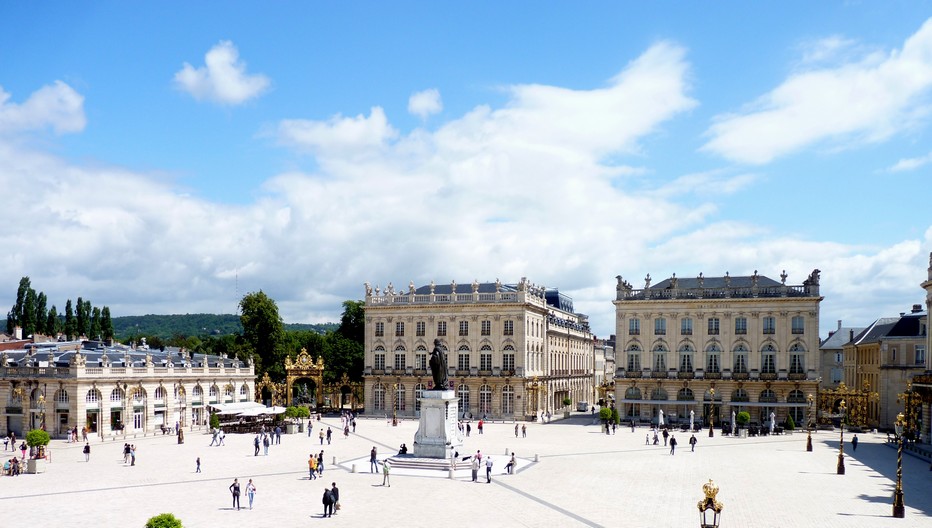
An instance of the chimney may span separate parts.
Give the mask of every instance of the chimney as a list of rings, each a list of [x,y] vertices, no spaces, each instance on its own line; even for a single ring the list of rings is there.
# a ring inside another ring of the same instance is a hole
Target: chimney
[[[842,327],[842,320],[837,320],[837,330],[840,330]]]
[[[918,313],[922,311],[922,308],[921,304],[913,304],[912,307],[911,313],[916,314],[914,313]]]
[[[854,336],[854,332],[852,328],[850,331],[849,329],[849,341],[853,341]]]

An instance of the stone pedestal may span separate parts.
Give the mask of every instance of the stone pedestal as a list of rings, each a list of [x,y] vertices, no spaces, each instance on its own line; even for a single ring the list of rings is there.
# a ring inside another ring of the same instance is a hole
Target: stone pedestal
[[[454,390],[428,390],[422,392],[419,428],[414,439],[413,453],[415,457],[444,459],[448,457],[450,447],[462,446],[462,436],[457,428],[458,402]]]

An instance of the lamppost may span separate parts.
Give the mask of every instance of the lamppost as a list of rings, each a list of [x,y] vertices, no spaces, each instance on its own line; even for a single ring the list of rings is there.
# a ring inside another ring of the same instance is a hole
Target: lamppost
[[[903,413],[898,413],[895,424],[895,428],[898,438],[897,463],[897,477],[893,505],[893,517],[900,518],[905,518],[905,508],[902,484],[902,455],[903,451],[906,421]]]
[[[398,399],[398,383],[392,384],[393,396],[392,422],[392,426],[397,426],[397,417],[396,415]]]
[[[813,452],[812,438],[811,434],[812,430],[812,409],[814,398],[812,394],[809,394],[807,398],[808,406],[807,431],[807,441],[806,452]]]
[[[713,386],[710,390],[710,401],[708,417],[709,421],[709,437],[714,437],[713,420],[714,422],[714,404],[715,390]]]
[[[719,502],[716,497],[719,489],[710,478],[709,482],[703,485],[704,498],[698,502],[697,506],[699,511],[700,523],[700,528],[718,528],[720,524],[721,514],[724,507],[723,503]]]
[[[839,452],[837,466],[837,474],[841,475],[845,474],[844,458],[843,449],[844,445],[843,441],[844,427],[844,422],[846,414],[846,405],[845,400],[841,400],[839,406],[839,410],[841,414],[840,427],[840,437]]]

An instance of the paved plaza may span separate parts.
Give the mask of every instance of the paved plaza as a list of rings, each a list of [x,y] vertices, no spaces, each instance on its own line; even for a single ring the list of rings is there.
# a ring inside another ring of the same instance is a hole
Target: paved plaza
[[[59,528],[85,526],[142,527],[149,516],[172,511],[188,527],[247,526],[285,527],[316,525],[385,527],[486,526],[558,527],[585,526],[677,527],[698,526],[697,502],[702,498],[701,485],[711,478],[720,488],[718,499],[724,503],[722,527],[838,527],[929,526],[932,521],[932,473],[927,462],[904,455],[905,520],[890,518],[895,476],[896,451],[885,445],[886,435],[861,434],[858,449],[852,454],[846,433],[846,476],[836,475],[838,432],[814,434],[814,452],[805,452],[805,433],[745,439],[699,433],[696,452],[690,452],[687,433],[674,433],[679,444],[673,457],[664,446],[645,445],[645,429],[620,428],[609,437],[586,416],[528,426],[527,438],[514,438],[514,423],[487,424],[483,435],[474,430],[459,452],[464,456],[480,450],[495,461],[492,483],[486,485],[483,467],[478,484],[472,484],[465,462],[452,481],[446,473],[399,469],[391,474],[391,487],[381,487],[382,475],[369,473],[368,452],[376,445],[380,459],[395,453],[402,442],[411,447],[417,423],[407,420],[392,428],[385,420],[359,419],[357,433],[343,439],[338,417],[316,423],[313,436],[283,434],[281,445],[272,445],[268,456],[253,456],[252,435],[228,435],[224,447],[208,447],[210,436],[191,432],[182,446],[170,435],[126,440],[137,445],[136,467],[123,464],[122,440],[92,443],[91,462],[84,462],[83,444],[51,443],[52,461],[45,474],[0,478],[0,506],[4,519],[20,526],[35,523]],[[258,488],[254,510],[233,511],[228,487],[236,477],[244,484],[251,477]],[[340,489],[342,510],[331,518],[321,518],[323,488],[335,481]],[[325,450],[324,479],[308,481],[307,455]],[[507,450],[523,460],[516,475],[503,475]],[[333,444],[321,446],[317,434],[319,424],[333,428]],[[202,473],[195,473],[195,458],[202,459]]]

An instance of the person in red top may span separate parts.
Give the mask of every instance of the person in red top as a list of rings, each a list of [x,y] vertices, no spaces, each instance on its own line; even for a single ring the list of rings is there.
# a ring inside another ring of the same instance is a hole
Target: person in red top
[[[479,434],[483,434],[483,427],[484,423],[482,419],[480,419],[477,426]]]

